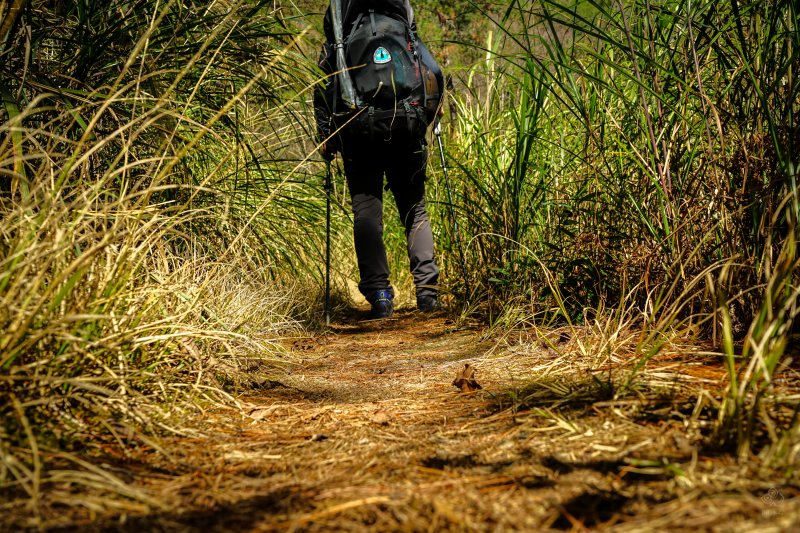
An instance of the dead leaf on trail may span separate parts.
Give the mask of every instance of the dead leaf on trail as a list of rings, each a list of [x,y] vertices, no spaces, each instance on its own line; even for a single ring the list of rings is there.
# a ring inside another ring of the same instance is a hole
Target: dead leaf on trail
[[[456,377],[452,384],[457,387],[460,388],[461,392],[472,392],[483,388],[477,382],[474,377],[475,372],[475,368],[466,363],[463,369],[458,372]]]
[[[292,344],[292,348],[297,351],[310,351],[315,349],[320,343],[317,339],[311,338],[306,339],[301,339],[295,340]]]
[[[385,410],[380,410],[376,412],[371,416],[371,421],[376,424],[381,425],[388,425],[390,421],[390,416]]]
[[[252,411],[249,415],[253,420],[258,421],[263,419],[269,415],[271,410],[267,409],[256,409]]]
[[[252,418],[255,421],[259,421],[264,419],[274,414],[276,407],[272,406],[267,407],[255,406],[248,412],[248,416]]]
[[[258,382],[258,387],[265,390],[268,390],[280,388],[291,388],[279,381],[272,380],[268,378]]]

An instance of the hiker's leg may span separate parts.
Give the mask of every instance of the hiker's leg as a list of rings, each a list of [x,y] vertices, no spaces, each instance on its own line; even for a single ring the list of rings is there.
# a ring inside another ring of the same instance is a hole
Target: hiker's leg
[[[369,301],[376,291],[382,289],[390,289],[389,276],[389,267],[383,240],[383,224],[382,220],[383,208],[382,200],[383,170],[373,164],[366,158],[343,156],[345,173],[351,198],[354,218],[353,232],[355,248],[360,276],[359,290]]]
[[[396,202],[401,220],[405,228],[410,269],[416,286],[417,296],[436,296],[439,271],[435,261],[433,236],[425,202],[425,189],[427,153],[425,146],[421,146],[400,155],[387,168],[387,180]]]

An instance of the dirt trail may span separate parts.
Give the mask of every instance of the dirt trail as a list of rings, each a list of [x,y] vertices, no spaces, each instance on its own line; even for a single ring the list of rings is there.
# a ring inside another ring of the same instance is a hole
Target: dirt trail
[[[560,410],[550,399],[565,394],[563,382],[541,380],[558,360],[550,349],[528,345],[523,352],[482,340],[478,331],[459,329],[443,316],[427,318],[408,310],[387,321],[339,323],[328,336],[292,343],[300,363],[266,383],[262,394],[242,399],[251,405],[248,417],[232,422],[228,411],[209,413],[202,422],[207,437],[167,442],[162,476],[149,474],[137,480],[172,510],[103,524],[105,528],[131,530],[269,531],[274,530],[329,531],[476,531],[597,529],[638,530],[667,528],[784,530],[798,519],[797,491],[776,480],[765,479],[727,459],[700,456],[687,439],[681,420],[640,416],[624,402],[584,402]],[[450,383],[466,362],[475,366],[482,390],[462,394]],[[519,398],[535,396],[544,408],[525,409]],[[141,459],[152,468],[158,453]]]

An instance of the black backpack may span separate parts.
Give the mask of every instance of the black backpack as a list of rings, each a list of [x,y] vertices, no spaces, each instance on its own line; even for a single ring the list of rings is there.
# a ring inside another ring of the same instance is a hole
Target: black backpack
[[[399,141],[424,139],[428,125],[433,122],[442,99],[443,78],[441,69],[427,48],[417,36],[409,22],[402,2],[385,1],[372,3],[372,8],[360,13],[349,13],[343,27],[345,57],[355,91],[355,105],[349,105],[342,100],[338,77],[334,89],[334,125],[351,137]]]

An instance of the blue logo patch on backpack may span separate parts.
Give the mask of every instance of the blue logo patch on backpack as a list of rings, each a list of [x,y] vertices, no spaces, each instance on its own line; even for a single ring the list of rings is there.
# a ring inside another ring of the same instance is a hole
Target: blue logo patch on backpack
[[[381,46],[376,49],[373,55],[373,60],[375,64],[384,64],[390,62],[392,58],[388,50]]]

